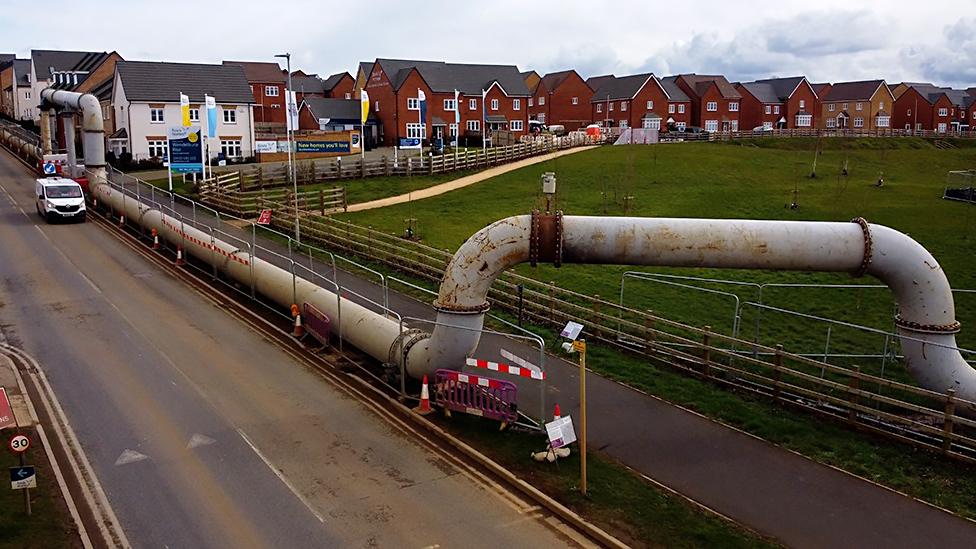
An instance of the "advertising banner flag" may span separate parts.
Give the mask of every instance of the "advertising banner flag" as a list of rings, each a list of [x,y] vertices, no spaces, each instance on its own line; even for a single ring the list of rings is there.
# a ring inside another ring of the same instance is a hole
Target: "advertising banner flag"
[[[361,90],[361,122],[364,126],[368,118],[369,110],[369,97],[366,90]]]
[[[215,98],[205,94],[205,103],[207,114],[208,128],[207,137],[215,137],[217,133],[217,114]]]
[[[187,95],[180,93],[180,105],[182,125],[184,127],[188,127],[191,125],[190,114],[189,99]]]
[[[426,96],[423,90],[418,89],[419,113],[419,122],[422,127],[426,123],[427,115],[427,105]]]

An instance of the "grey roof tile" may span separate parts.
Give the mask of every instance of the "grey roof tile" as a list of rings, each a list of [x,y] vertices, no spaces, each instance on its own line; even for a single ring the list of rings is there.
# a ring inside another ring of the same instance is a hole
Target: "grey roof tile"
[[[203,102],[205,94],[214,97],[218,102],[251,104],[255,102],[251,88],[246,78],[242,67],[235,65],[219,65],[158,62],[120,61],[116,65],[127,99],[131,101],[156,101],[173,102],[178,101],[180,93],[186,94],[192,102]]]

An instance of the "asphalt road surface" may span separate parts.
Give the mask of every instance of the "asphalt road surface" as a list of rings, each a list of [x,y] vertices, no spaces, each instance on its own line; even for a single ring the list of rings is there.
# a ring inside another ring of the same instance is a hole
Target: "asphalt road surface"
[[[34,355],[45,370],[130,541],[137,547],[318,547],[346,546],[551,547],[569,543],[527,505],[505,496],[421,448],[212,303],[159,270],[94,224],[47,225],[33,212],[33,179],[5,152],[0,152],[0,329],[8,341]]]

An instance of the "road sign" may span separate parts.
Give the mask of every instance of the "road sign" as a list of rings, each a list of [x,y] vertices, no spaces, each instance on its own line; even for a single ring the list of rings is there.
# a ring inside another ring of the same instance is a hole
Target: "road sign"
[[[34,466],[21,466],[17,467],[11,467],[10,472],[11,488],[14,490],[36,488],[36,472]]]
[[[170,163],[169,169],[173,173],[203,173],[203,160],[201,131],[199,125],[189,127],[170,127],[167,132],[168,144],[168,151]]]
[[[571,416],[564,416],[545,424],[548,438],[552,448],[559,448],[568,445],[577,440]]]
[[[24,452],[30,447],[30,440],[26,435],[18,434],[11,438],[9,445],[10,449],[15,452],[19,453]]]
[[[10,427],[15,427],[17,424],[13,414],[12,408],[4,388],[0,386],[0,430]]]
[[[261,225],[268,225],[271,223],[272,211],[271,209],[263,209],[260,214],[256,224]]]
[[[56,175],[56,167],[54,161],[45,161],[43,167],[43,171],[45,175]]]
[[[576,322],[569,321],[560,334],[561,337],[567,338],[573,340],[577,339],[583,328],[583,325]]]
[[[572,343],[572,348],[576,351],[582,353],[586,351],[586,344],[585,340],[574,340]]]

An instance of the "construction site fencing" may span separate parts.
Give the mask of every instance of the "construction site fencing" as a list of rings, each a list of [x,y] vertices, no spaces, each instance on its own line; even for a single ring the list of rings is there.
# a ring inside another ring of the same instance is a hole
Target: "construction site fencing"
[[[850,426],[944,453],[951,457],[976,463],[976,422],[967,418],[976,415],[976,403],[959,399],[951,389],[940,393],[864,371],[859,367],[836,365],[774,345],[763,344],[715,331],[708,326],[694,326],[603,299],[598,295],[586,295],[511,272],[500,275],[488,294],[494,309],[503,310],[536,325],[561,328],[569,319],[583,324],[590,338],[648,357],[653,363],[667,366],[718,385],[762,395],[784,406],[796,407],[839,420]],[[440,281],[452,253],[420,243],[330,217],[303,212],[300,217],[302,238],[311,239],[330,249],[355,256],[433,283]],[[287,231],[295,222],[294,209],[279,203],[273,223]]]

